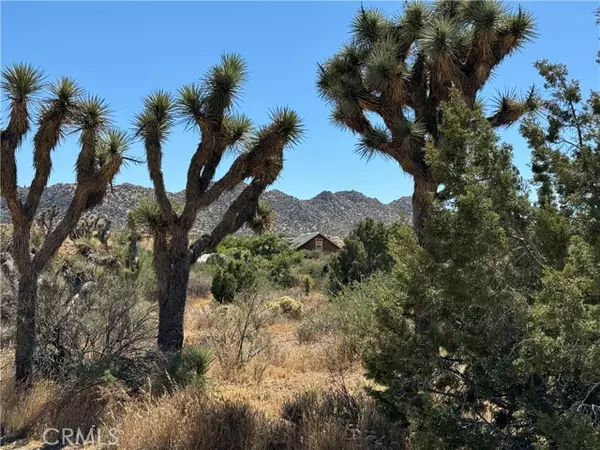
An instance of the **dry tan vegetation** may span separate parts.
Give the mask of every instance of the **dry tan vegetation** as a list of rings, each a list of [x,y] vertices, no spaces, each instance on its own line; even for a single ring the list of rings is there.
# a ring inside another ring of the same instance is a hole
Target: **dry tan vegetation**
[[[228,449],[373,449],[373,438],[359,435],[359,431],[350,431],[335,408],[330,411],[322,405],[312,402],[306,418],[300,423],[282,419],[284,408],[302,408],[306,398],[318,398],[327,393],[343,402],[349,397],[362,425],[375,430],[377,421],[382,420],[374,409],[372,401],[363,394],[364,379],[360,365],[341,341],[331,337],[308,343],[299,343],[296,334],[296,328],[320,313],[327,306],[327,299],[317,291],[306,297],[299,291],[273,292],[266,301],[288,295],[298,299],[303,303],[303,318],[295,321],[276,312],[260,331],[269,339],[269,349],[261,352],[241,366],[224,367],[216,357],[208,374],[208,389],[200,389],[193,384],[175,391],[172,395],[153,397],[148,393],[131,397],[119,383],[96,384],[89,386],[60,386],[50,381],[38,381],[28,393],[16,392],[12,387],[12,357],[7,350],[2,350],[2,423],[8,433],[20,431],[29,437],[29,448],[35,448],[45,427],[117,427],[119,431],[117,448],[129,450],[165,449]],[[205,343],[218,324],[214,319],[220,308],[209,298],[189,298],[185,321],[186,345],[191,346]]]

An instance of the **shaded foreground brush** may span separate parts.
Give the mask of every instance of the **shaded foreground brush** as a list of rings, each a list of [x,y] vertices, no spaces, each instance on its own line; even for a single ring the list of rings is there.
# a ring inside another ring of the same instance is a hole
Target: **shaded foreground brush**
[[[239,401],[203,397],[192,391],[183,390],[170,397],[144,404],[133,404],[127,407],[119,436],[119,448],[131,450],[165,450],[169,449],[188,450],[266,450],[270,449],[295,450],[307,449],[322,450],[352,449],[359,450],[382,449],[397,450],[405,448],[402,429],[389,422],[375,410],[373,404],[363,396],[353,397],[348,394],[332,391],[321,393],[303,394],[287,403],[281,418],[270,418]],[[302,399],[302,395],[314,395],[314,400],[301,406],[295,406]],[[288,411],[292,408],[299,408],[299,416],[291,416]]]

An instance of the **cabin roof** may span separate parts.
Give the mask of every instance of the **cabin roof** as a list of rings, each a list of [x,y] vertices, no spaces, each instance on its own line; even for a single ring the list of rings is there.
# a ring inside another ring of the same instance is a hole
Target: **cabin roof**
[[[310,232],[312,233],[307,233],[299,235],[295,237],[289,238],[289,241],[292,246],[297,249],[301,247],[316,237],[319,236],[325,239],[334,245],[339,248],[339,245],[332,241],[321,233],[319,232]]]

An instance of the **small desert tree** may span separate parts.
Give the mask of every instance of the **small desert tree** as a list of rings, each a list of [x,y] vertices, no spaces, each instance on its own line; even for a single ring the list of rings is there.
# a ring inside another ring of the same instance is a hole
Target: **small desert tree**
[[[35,334],[37,291],[37,280],[44,267],[54,255],[76,224],[84,212],[101,203],[110,184],[126,159],[125,152],[130,142],[124,132],[109,129],[108,106],[103,100],[92,96],[84,96],[80,87],[71,79],[64,77],[49,85],[45,84],[42,72],[27,64],[16,64],[2,72],[2,89],[9,104],[9,123],[1,133],[1,192],[11,216],[13,228],[13,241],[11,251],[19,273],[15,364],[17,382],[27,381],[32,373],[35,344]],[[30,243],[31,229],[52,169],[51,153],[69,130],[79,132],[81,149],[76,165],[76,186],[73,198],[60,222],[47,234],[41,247],[33,254]],[[33,141],[35,175],[24,199],[20,197],[17,187],[17,170],[15,153],[30,129],[32,122],[37,122],[38,126]],[[44,91],[48,93],[34,114],[34,103]]]
[[[271,123],[253,132],[251,121],[245,116],[232,114],[231,110],[246,76],[246,63],[237,55],[223,55],[220,64],[211,68],[201,83],[183,86],[175,97],[164,91],[157,91],[146,97],[143,111],[136,117],[136,126],[145,146],[148,167],[155,191],[156,207],[145,205],[145,211],[138,215],[147,218],[154,237],[154,261],[158,284],[159,308],[159,324],[158,345],[164,351],[180,351],[183,341],[183,321],[187,286],[191,264],[203,253],[214,249],[225,236],[237,230],[255,215],[260,195],[278,176],[283,167],[283,150],[298,140],[301,134],[301,123],[296,113],[286,108],[275,110],[271,115]],[[185,200],[181,211],[176,211],[167,195],[162,170],[163,145],[176,118],[199,130],[201,139],[188,167]],[[212,204],[224,192],[232,190],[245,179],[251,180],[230,205],[212,232],[191,243],[189,235],[198,213]],[[213,182],[216,169],[225,153],[231,149],[239,149],[240,153],[224,176]]]
[[[413,223],[420,237],[427,216],[430,195],[437,192],[440,181],[434,177],[425,156],[425,142],[432,141],[437,147],[441,142],[442,102],[448,99],[451,88],[458,89],[467,105],[474,108],[480,92],[498,65],[521,47],[534,36],[534,21],[530,14],[520,8],[513,15],[500,1],[461,1],[441,0],[434,5],[416,1],[407,2],[401,15],[394,19],[385,17],[379,10],[360,9],[352,24],[353,38],[340,52],[319,66],[318,88],[322,96],[333,105],[332,121],[360,135],[358,152],[365,157],[382,154],[398,162],[403,171],[411,175],[414,182],[413,207]],[[511,125],[535,105],[535,96],[532,89],[524,99],[509,93],[502,95],[497,102],[497,111],[487,118],[494,127]]]

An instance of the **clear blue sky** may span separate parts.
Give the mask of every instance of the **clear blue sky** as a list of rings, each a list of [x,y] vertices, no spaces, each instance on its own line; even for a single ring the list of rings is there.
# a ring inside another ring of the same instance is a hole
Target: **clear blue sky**
[[[44,69],[51,79],[62,74],[74,77],[90,92],[104,97],[111,103],[117,125],[129,129],[134,114],[139,111],[142,97],[158,87],[174,91],[183,84],[196,81],[211,64],[218,63],[221,52],[239,52],[247,61],[250,74],[239,108],[257,124],[265,123],[270,107],[289,105],[305,119],[307,133],[303,143],[288,152],[284,173],[274,187],[301,198],[309,198],[322,191],[357,190],[386,202],[412,192],[412,182],[392,161],[377,158],[367,163],[354,154],[355,136],[330,125],[328,107],[317,95],[315,87],[316,64],[334,53],[349,38],[349,22],[360,6],[359,2],[253,2],[233,3],[185,2],[179,3],[145,2],[69,2],[59,3],[3,2],[1,6],[1,64],[3,68],[16,61],[28,62]],[[533,83],[541,84],[531,63],[542,58],[567,64],[573,76],[580,79],[585,92],[598,87],[599,74],[595,59],[598,43],[598,33],[592,13],[598,2],[524,2],[523,6],[534,13],[538,20],[539,38],[523,51],[505,62],[485,91],[488,95],[512,86],[524,90]],[[188,161],[199,140],[194,132],[175,132],[166,145],[164,169],[168,190],[182,190]],[[55,151],[51,183],[74,181],[73,167],[77,152],[76,139],[71,138]],[[19,184],[29,184],[32,175],[30,142],[18,152]],[[529,154],[515,128],[505,133],[506,139],[515,144],[516,163],[526,174]],[[117,181],[151,185],[144,165],[124,170]],[[368,6],[376,6],[390,13],[397,12],[403,3],[399,2],[364,3]],[[132,153],[143,156],[142,146],[136,142]],[[228,161],[224,161],[219,173],[225,172]]]

